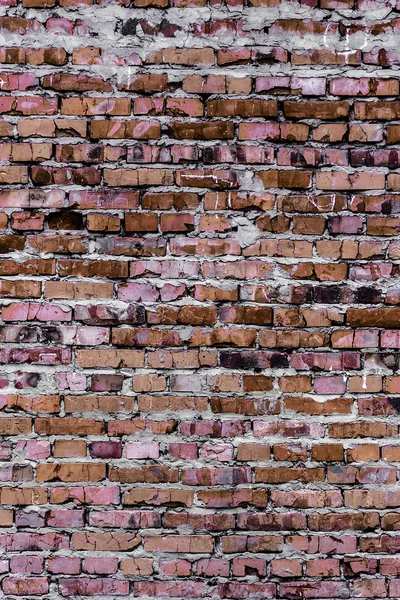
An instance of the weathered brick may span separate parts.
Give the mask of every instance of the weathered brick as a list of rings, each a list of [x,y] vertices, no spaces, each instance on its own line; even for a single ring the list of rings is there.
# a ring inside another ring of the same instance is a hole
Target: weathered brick
[[[132,0],[3,0],[0,95],[0,291],[2,324],[0,330],[0,464],[1,589],[4,597],[272,598],[397,598],[400,594],[399,532],[398,446],[400,317],[399,265],[400,199],[399,53],[395,47],[400,29],[397,0]]]

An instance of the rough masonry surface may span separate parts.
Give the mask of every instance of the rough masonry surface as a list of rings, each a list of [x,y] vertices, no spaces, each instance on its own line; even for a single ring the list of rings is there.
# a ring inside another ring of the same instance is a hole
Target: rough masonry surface
[[[301,599],[400,598],[400,370],[400,0],[21,0],[0,0],[0,599],[69,598]]]

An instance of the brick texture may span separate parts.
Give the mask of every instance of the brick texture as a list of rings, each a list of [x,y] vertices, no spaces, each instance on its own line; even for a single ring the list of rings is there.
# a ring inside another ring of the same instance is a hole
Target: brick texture
[[[400,416],[400,0],[0,0],[0,598],[22,598],[203,598],[207,600],[400,598]]]

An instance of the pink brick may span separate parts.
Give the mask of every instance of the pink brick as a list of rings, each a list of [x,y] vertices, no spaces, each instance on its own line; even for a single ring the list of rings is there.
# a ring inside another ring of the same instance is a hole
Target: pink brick
[[[155,442],[128,442],[126,448],[126,454],[127,458],[138,459],[146,459],[150,458],[157,459],[159,456],[159,443],[154,441]]]

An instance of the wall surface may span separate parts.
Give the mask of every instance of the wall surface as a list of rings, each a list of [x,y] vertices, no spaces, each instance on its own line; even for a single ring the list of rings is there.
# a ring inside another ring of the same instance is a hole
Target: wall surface
[[[400,1],[392,0],[184,0],[118,0],[0,0],[0,365],[0,598],[82,598],[295,599],[400,598],[400,489],[399,485],[400,343]]]

